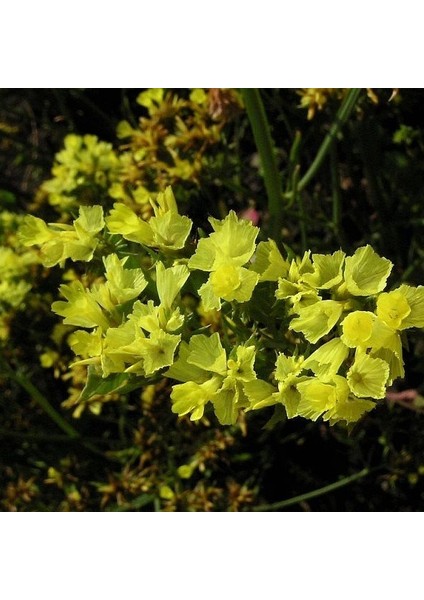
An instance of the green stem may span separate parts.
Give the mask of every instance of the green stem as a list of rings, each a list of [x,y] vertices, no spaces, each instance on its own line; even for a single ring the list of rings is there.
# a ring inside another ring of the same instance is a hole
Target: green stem
[[[306,173],[299,182],[298,187],[299,192],[303,190],[310,182],[319,170],[333,143],[337,135],[350,116],[354,108],[362,90],[361,88],[351,88],[348,92],[338,111],[335,120],[323,141],[318,151],[314,160]],[[293,192],[289,192],[288,196],[289,198]]]
[[[292,146],[289,154],[287,170],[287,175],[286,192],[290,192],[290,190],[294,190],[293,183],[294,176],[298,182],[300,172],[299,174],[300,165],[299,167],[300,148],[302,140],[302,136],[300,131],[296,131]],[[292,199],[288,206],[290,206],[293,204],[294,200]]]
[[[275,503],[266,505],[260,505],[253,508],[253,511],[261,512],[278,510],[292,505],[297,504],[328,493],[352,483],[367,476],[372,470],[366,468],[355,474],[323,487],[307,493]]]
[[[298,164],[294,171],[292,179],[292,190],[293,194],[292,198],[292,202],[295,203],[297,202],[299,209],[299,225],[301,237],[301,248],[303,254],[308,248],[308,238],[306,228],[306,217],[304,201],[302,193],[298,193],[298,181],[300,173],[300,167]]]
[[[43,410],[58,426],[64,432],[71,438],[76,438],[80,437],[78,432],[57,412],[45,397],[32,383],[26,376],[21,373],[13,371],[13,370],[6,362],[2,361],[2,366],[10,378],[21,386]]]
[[[338,163],[336,146],[334,143],[330,149],[331,182],[332,188],[332,223],[335,235],[342,247],[344,245],[343,234],[341,229],[342,199],[340,187],[338,167]]]
[[[88,450],[104,459],[115,462],[119,462],[119,460],[100,451],[92,442],[82,438],[76,429],[73,428],[53,407],[45,397],[22,372],[15,372],[5,361],[0,358],[1,366],[10,378],[21,386],[52,420],[68,437],[70,441],[78,442]]]
[[[275,156],[275,146],[270,132],[270,128],[260,94],[259,89],[253,88],[245,88],[241,90],[243,98],[256,145],[258,150],[264,177],[264,182],[268,198],[269,226],[271,237],[278,242],[280,237],[281,231],[283,199],[282,183]]]

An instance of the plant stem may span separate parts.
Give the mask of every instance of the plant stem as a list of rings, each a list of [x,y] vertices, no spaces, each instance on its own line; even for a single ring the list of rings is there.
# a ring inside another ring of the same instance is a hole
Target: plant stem
[[[290,506],[328,493],[352,483],[367,476],[372,470],[366,468],[355,474],[328,485],[307,493],[275,503],[266,505],[260,505],[253,508],[252,511],[263,512],[276,510]]]
[[[280,238],[281,231],[283,200],[283,195],[281,177],[279,173],[275,156],[275,146],[271,135],[270,128],[260,94],[259,89],[253,88],[245,88],[241,90],[243,98],[262,166],[264,181],[268,199],[269,227],[271,237],[278,243]]]
[[[79,433],[57,412],[45,397],[22,372],[15,372],[6,362],[2,361],[2,366],[6,371],[8,376],[22,387],[43,410],[58,426],[65,433],[72,438],[76,438],[80,437]]]
[[[335,120],[323,141],[318,151],[314,160],[305,175],[300,180],[298,186],[298,192],[302,191],[309,183],[318,172],[337,135],[350,116],[353,110],[361,92],[361,88],[351,88],[348,92],[337,113]],[[293,192],[290,192],[285,196],[290,198]]]
[[[334,232],[341,246],[343,246],[343,234],[341,229],[342,199],[340,187],[338,167],[338,161],[336,145],[332,143],[330,150],[331,181],[332,191],[332,224]]]
[[[77,442],[93,453],[107,460],[115,462],[119,462],[119,460],[102,452],[89,440],[83,439],[76,429],[61,416],[53,407],[45,397],[22,372],[15,372],[0,356],[0,365],[4,372],[8,376],[25,390],[31,397],[67,436],[69,441]],[[52,441],[59,441],[56,436],[52,436]]]

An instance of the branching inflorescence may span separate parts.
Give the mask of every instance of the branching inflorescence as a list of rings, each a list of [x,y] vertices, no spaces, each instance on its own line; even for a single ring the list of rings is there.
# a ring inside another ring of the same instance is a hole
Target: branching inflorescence
[[[101,206],[81,206],[73,225],[51,224],[27,215],[19,233],[24,246],[40,246],[40,258],[45,266],[64,265],[67,260],[90,262],[91,284],[78,279],[59,287],[64,300],[53,302],[52,310],[64,318],[64,323],[75,327],[68,340],[78,359],[75,364],[89,365],[89,377],[103,382],[102,390],[109,391],[139,387],[166,377],[176,382],[171,389],[172,412],[198,420],[211,405],[221,425],[236,423],[240,412],[271,406],[284,406],[288,418],[299,416],[313,420],[352,423],[376,406],[394,380],[405,375],[401,348],[405,329],[424,326],[424,286],[413,287],[403,284],[391,291],[384,291],[393,266],[390,261],[377,255],[369,245],[358,248],[351,257],[340,250],[328,255],[307,252],[301,257],[283,256],[274,240],[256,242],[260,229],[231,211],[223,220],[209,219],[213,231],[194,245],[191,219],[180,215],[170,186],[152,202],[154,215],[146,222],[124,203],[116,203],[106,216]],[[84,397],[96,388],[87,384]]]

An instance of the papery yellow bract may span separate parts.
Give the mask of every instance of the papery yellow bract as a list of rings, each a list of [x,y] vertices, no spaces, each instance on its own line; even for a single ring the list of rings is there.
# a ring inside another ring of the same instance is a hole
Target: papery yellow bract
[[[166,251],[173,251],[182,249],[185,245],[193,223],[188,217],[179,215],[174,197],[171,188],[167,188],[166,192],[158,195],[156,202],[151,201],[156,214],[147,222],[139,218],[134,211],[124,204],[120,203],[115,203],[106,220],[107,227],[111,233],[119,234],[128,240]]]
[[[35,245],[41,245],[50,240],[54,235],[43,220],[37,217],[30,215],[25,215],[22,223],[19,229],[19,238],[23,245],[28,247]]]
[[[250,402],[245,387],[257,378],[254,370],[255,350],[254,346],[237,346],[231,353],[228,359],[225,351],[220,341],[219,334],[216,333],[209,337],[202,334],[191,337],[189,344],[181,343],[179,357],[165,375],[184,382],[183,386],[174,386],[172,398],[178,397],[181,402],[173,406],[173,411],[181,415],[186,413],[180,411],[192,406],[188,397],[185,404],[178,394],[184,390],[188,393],[191,389],[195,395],[203,399],[196,414],[203,415],[203,407],[206,401],[203,390],[210,390],[213,381],[214,394],[206,399],[213,403],[215,414],[221,424],[234,424],[237,419],[240,409],[248,407]]]
[[[325,412],[323,416],[323,420],[328,421],[332,424],[343,421],[349,424],[357,421],[361,418],[363,414],[375,408],[375,404],[373,401],[359,398],[351,393],[347,380],[343,377],[339,376],[335,376],[333,382],[335,386],[336,402],[334,406]]]
[[[206,310],[219,309],[221,305],[220,298],[230,302],[234,300],[241,302],[245,302],[249,300],[258,281],[258,274],[248,270],[248,269],[231,264],[227,264],[220,267],[210,275],[209,281],[199,289],[199,293],[203,301],[204,306]]]
[[[305,251],[302,257],[299,256],[293,259],[290,264],[288,276],[289,281],[296,282],[304,282],[304,276],[310,274],[314,273],[314,267],[312,263],[311,256],[311,251]]]
[[[123,373],[126,367],[126,363],[133,363],[140,359],[139,354],[134,354],[131,348],[131,344],[137,339],[144,336],[143,332],[132,322],[129,320],[117,327],[110,327],[106,332],[103,341],[103,345],[101,359],[101,364],[104,378],[111,373]]]
[[[386,324],[394,329],[399,329],[405,318],[411,313],[411,309],[405,296],[400,290],[389,292],[384,292],[379,295],[377,299],[377,304],[376,313],[379,318],[383,320]]]
[[[217,298],[221,298],[228,301],[237,300],[237,302],[247,302],[251,297],[255,286],[258,280],[258,275],[244,268],[228,264],[221,267],[212,273],[209,279],[209,283],[212,288],[214,294]],[[207,299],[204,298],[205,308],[208,308],[207,303]],[[200,294],[203,298],[202,294],[199,289]]]
[[[190,355],[187,361],[191,364],[200,368],[206,371],[215,373],[224,376],[226,375],[227,367],[227,360],[225,351],[221,343],[219,333],[215,333],[209,337],[203,334],[194,336],[190,339],[189,347],[190,349]]]
[[[214,293],[217,297],[223,297],[231,295],[241,284],[241,268],[230,263],[226,265],[223,265],[211,274],[210,280]]]
[[[179,250],[184,248],[192,227],[192,222],[188,217],[180,215],[172,210],[151,218],[149,222],[149,225],[153,234],[153,241],[152,245],[163,250]]]
[[[275,293],[275,298],[289,301],[292,306],[291,313],[298,313],[300,309],[313,304],[321,300],[316,289],[308,280],[314,277],[314,268],[310,256],[310,251],[304,253],[303,258],[297,257],[291,261],[288,272],[285,276],[278,279],[278,287]]]
[[[298,415],[317,420],[321,415],[324,420],[329,420],[332,424],[342,420],[348,423],[355,422],[366,412],[375,408],[375,403],[369,400],[364,400],[353,395],[349,388],[348,382],[343,376],[335,375],[331,381],[324,383],[318,380],[308,380],[298,385],[301,395],[301,401],[298,408]]]
[[[211,217],[210,221],[214,231],[208,238],[200,239],[195,253],[188,262],[188,268],[211,272],[208,281],[199,288],[199,293],[205,310],[219,310],[221,306],[221,300],[243,302],[250,300],[254,289],[259,279],[259,274],[243,266],[252,256],[255,250],[255,241],[259,231],[252,223],[238,218],[235,212],[231,211],[224,220],[220,221]]]
[[[171,213],[178,214],[178,208],[176,200],[172,190],[172,186],[167,186],[163,192],[158,193],[155,200],[150,199],[150,202],[153,208],[156,217],[162,216],[169,212]]]
[[[200,384],[191,381],[173,386],[171,394],[172,406],[172,411],[180,416],[191,413],[190,419],[193,421],[203,417],[205,405],[211,400],[218,389],[220,384],[220,379],[217,377],[213,377]]]
[[[98,205],[92,206],[81,206],[79,209],[79,217],[75,219],[73,224],[78,236],[82,239],[87,236],[90,237],[98,233],[104,228],[105,224],[102,207]]]
[[[347,289],[353,296],[367,296],[379,293],[384,289],[387,279],[391,272],[393,265],[390,260],[381,257],[368,245],[356,250],[353,256],[346,257],[345,262],[345,266],[344,277]]]
[[[288,273],[290,265],[288,261],[284,260],[274,240],[271,239],[266,242],[260,242],[257,246],[252,265],[252,270],[259,274],[259,281],[278,281],[279,278],[284,278]]]
[[[396,291],[405,296],[411,311],[407,316],[403,318],[400,328],[401,330],[413,327],[424,327],[424,286],[420,286],[414,287],[403,284]]]
[[[245,382],[250,381],[256,378],[256,374],[254,370],[254,365],[256,354],[256,350],[254,346],[239,346],[231,353],[227,363],[227,377],[236,379]]]
[[[183,382],[194,381],[198,383],[202,383],[210,377],[210,373],[206,370],[189,363],[188,359],[191,353],[190,345],[186,342],[182,341],[179,347],[178,357],[169,369],[165,373],[164,375],[177,381]]]
[[[344,344],[350,348],[354,348],[358,346],[371,347],[371,344],[367,345],[371,337],[376,318],[375,314],[368,311],[355,311],[348,314],[342,322],[342,328],[343,332],[341,338]]]
[[[281,404],[285,407],[286,413],[288,418],[292,418],[298,415],[298,408],[301,396],[296,386],[309,378],[300,375],[303,369],[303,357],[296,357],[279,354],[276,363],[276,370],[274,374],[278,384],[278,388],[260,379],[255,379],[247,382],[244,386],[244,391],[250,401],[249,410],[255,410],[266,407]]]
[[[383,360],[379,358],[375,358],[368,355],[364,352],[358,351],[357,355],[353,364],[347,374],[347,379],[350,390],[357,396],[378,399],[385,397],[387,381],[389,377],[389,365]]]
[[[275,298],[283,300],[288,300],[292,306],[291,313],[298,313],[300,309],[304,308],[319,301],[320,297],[316,289],[312,288],[309,284],[301,282],[299,283],[294,283],[284,279],[280,278],[278,282],[278,287],[275,293]]]
[[[138,297],[148,284],[141,269],[123,269],[128,258],[127,256],[120,260],[116,254],[111,254],[103,258],[107,283],[111,296],[115,304],[121,304]]]
[[[296,376],[303,370],[304,366],[304,356],[293,357],[295,356],[289,356],[279,353],[276,362],[275,379],[282,383],[286,381],[288,377]]]
[[[198,269],[206,271],[214,271],[223,265],[230,264],[236,267],[245,265],[252,256],[255,250],[255,240],[260,230],[249,221],[239,219],[234,211],[230,211],[226,218],[221,221],[211,217],[209,219],[214,231],[208,238],[200,240],[195,253],[189,261],[188,265],[190,269]]]
[[[244,395],[242,387],[237,381],[231,380],[230,381],[226,380],[220,390],[217,391],[211,399],[216,417],[221,425],[232,425],[236,423],[240,408],[244,407],[247,402],[247,397]],[[246,402],[242,401],[246,398]]]
[[[392,328],[379,318],[377,316],[373,322],[372,333],[365,346],[371,348],[374,350],[381,348],[387,348],[394,352],[399,356],[402,356],[402,346],[399,332]]]
[[[266,407],[272,406],[278,403],[278,399],[276,396],[277,388],[269,383],[260,379],[256,379],[246,382],[244,388],[245,392],[250,402],[249,410],[254,410]]]
[[[104,227],[103,214],[103,209],[99,206],[86,207],[82,206],[79,210],[79,216],[72,226],[59,223],[46,225],[43,220],[30,216],[25,217],[20,230],[20,238],[24,246],[41,245],[41,257],[44,266],[51,267],[57,264],[63,267],[67,258],[76,261],[90,261],[99,242],[97,235]]]
[[[313,287],[321,289],[329,289],[341,283],[343,278],[342,269],[344,263],[345,255],[344,251],[338,250],[331,255],[313,254],[312,259],[314,270],[312,273],[305,273],[303,276],[303,280]]]
[[[316,350],[305,360],[302,365],[304,369],[311,369],[322,381],[330,380],[337,374],[342,364],[347,358],[349,353],[349,349],[340,338],[334,338]]]
[[[115,203],[106,220],[106,224],[109,231],[114,234],[120,234],[127,240],[151,246],[154,242],[154,235],[148,223],[139,218],[133,210],[124,204],[120,203]]]
[[[278,354],[276,362],[276,368],[274,376],[278,383],[278,392],[273,395],[275,401],[280,402],[284,405],[286,412],[288,418],[292,418],[298,415],[298,408],[301,398],[297,385],[308,378],[300,375],[304,369],[304,356],[287,356],[284,354]]]
[[[53,302],[52,307],[53,312],[65,318],[63,323],[67,324],[90,328],[99,327],[106,331],[109,326],[109,322],[103,311],[90,292],[85,288],[81,282],[77,280],[70,283],[69,285],[63,284],[59,288],[61,293],[67,301],[59,301]]]
[[[184,265],[175,265],[169,268],[164,267],[163,263],[159,262],[156,265],[156,284],[161,305],[162,305],[166,308],[171,308],[177,296],[187,280],[189,276],[189,269]]]
[[[102,349],[102,332],[101,328],[96,328],[92,333],[82,330],[78,330],[74,332],[69,336],[68,341],[69,344],[75,354],[84,358],[100,356]]]
[[[343,303],[332,300],[321,300],[298,310],[299,317],[293,318],[290,323],[289,328],[295,331],[303,333],[308,342],[315,343],[325,335],[328,334],[338,321],[343,311]]]
[[[337,400],[336,390],[335,386],[330,383],[325,383],[315,378],[310,378],[299,383],[297,387],[300,394],[300,401],[297,410],[297,414],[315,421],[325,412],[335,407]]]
[[[144,330],[151,333],[160,329],[166,332],[173,332],[181,328],[184,322],[183,316],[178,308],[172,311],[161,305],[157,306],[154,305],[153,301],[149,300],[147,303],[135,302],[132,312],[127,317]]]
[[[392,350],[382,347],[375,351],[371,350],[370,355],[373,357],[379,358],[383,360],[388,364],[389,368],[389,377],[387,381],[387,386],[392,385],[393,381],[398,378],[404,378],[405,374],[404,365],[402,357],[402,352],[398,353],[392,351]]]
[[[169,367],[174,362],[174,354],[181,339],[181,335],[175,335],[167,333],[160,329],[151,333],[149,338],[140,339],[140,353],[144,360],[143,369],[145,374],[148,376],[165,367]],[[138,372],[132,367],[128,367],[125,372]]]

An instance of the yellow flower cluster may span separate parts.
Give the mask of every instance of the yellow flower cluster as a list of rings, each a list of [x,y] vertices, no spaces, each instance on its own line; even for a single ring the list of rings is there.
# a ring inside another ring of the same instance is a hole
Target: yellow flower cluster
[[[316,344],[325,339],[324,343],[310,354],[301,353],[301,340],[295,357],[278,354],[274,376],[277,383],[276,388],[265,381],[251,383],[247,392],[254,409],[282,402],[290,418],[298,415],[315,420],[321,416],[332,423],[339,421],[354,422],[364,413],[375,407],[375,400],[384,398],[387,388],[396,378],[404,376],[400,331],[412,327],[424,327],[424,287],[403,285],[391,292],[383,292],[393,265],[389,260],[379,257],[369,245],[358,249],[350,258],[340,251],[327,255],[305,253],[304,258],[293,260],[282,277],[278,278],[276,297],[285,301],[291,318],[288,329],[301,334],[309,344]],[[373,306],[375,310],[362,310]]]
[[[87,135],[81,136],[74,134],[68,134],[64,140],[64,148],[57,153],[52,171],[52,178],[42,184],[41,190],[46,193],[50,204],[56,207],[61,211],[68,210],[79,204],[90,204],[106,194],[108,190],[118,178],[119,170],[119,160],[111,144],[101,141],[94,135]]]
[[[0,340],[6,340],[9,335],[9,322],[13,315],[21,306],[27,294],[31,288],[30,277],[31,268],[37,261],[37,257],[35,253],[31,251],[23,251],[17,247],[19,246],[16,237],[16,230],[20,225],[22,220],[19,216],[3,210],[0,214]]]
[[[213,90],[192,89],[188,95],[181,91],[167,91],[161,88],[151,88],[139,94],[137,101],[146,114],[139,119],[138,126],[132,126],[128,121],[121,121],[117,127],[117,137],[124,142],[118,149],[92,135],[68,134],[64,140],[64,147],[56,155],[50,179],[41,186],[39,198],[47,197],[49,203],[62,213],[67,213],[81,205],[100,204],[108,206],[117,201],[130,207],[146,221],[152,214],[149,199],[169,185],[199,184],[204,168],[208,167],[213,148],[221,142],[223,126],[242,108],[238,93],[233,90]]]
[[[341,99],[346,92],[346,89],[340,88],[303,88],[296,91],[301,98],[300,107],[307,109],[307,119],[312,121],[317,111],[321,111],[327,103],[330,98]]]
[[[86,287],[78,279],[60,287],[65,300],[53,302],[52,310],[64,318],[64,323],[80,328],[71,335],[70,343],[81,364],[89,364],[105,394],[126,385],[137,387],[163,375],[179,382],[172,387],[172,411],[181,416],[189,414],[192,420],[201,419],[210,404],[221,424],[235,424],[240,412],[278,405],[284,407],[288,418],[299,416],[313,420],[353,423],[376,405],[396,378],[404,376],[401,334],[410,327],[424,327],[424,287],[403,284],[391,291],[384,291],[393,266],[388,259],[380,257],[369,245],[359,248],[349,257],[341,249],[331,254],[305,254],[301,257],[284,258],[273,240],[256,243],[259,229],[231,212],[222,220],[210,218],[211,233],[198,241],[193,253],[189,241],[192,222],[180,214],[170,187],[152,202],[154,216],[147,224],[125,205],[118,202],[105,217],[100,206],[81,207],[79,216],[71,226],[47,225],[39,219],[27,216],[20,234],[26,245],[39,245],[44,265],[63,264],[67,259],[91,261],[95,252],[102,256],[103,278]],[[196,295],[203,311],[221,312],[223,327],[212,334],[206,331],[193,303],[181,301],[184,294]],[[99,235],[118,239],[116,252],[104,253],[106,245],[99,244]],[[260,310],[267,297],[272,310]]]
[[[235,90],[214,90],[192,89],[188,98],[174,91],[166,91],[161,88],[153,88],[139,94],[137,101],[147,112],[147,116],[142,116],[139,120],[138,128],[134,128],[126,121],[119,122],[117,134],[120,139],[129,140],[128,149],[120,155],[122,174],[120,187],[116,186],[113,192],[124,194],[128,186],[136,186],[140,194],[144,194],[145,199],[160,187],[186,182],[198,183],[212,149],[220,142],[222,129],[228,120],[241,109],[241,101]]]

